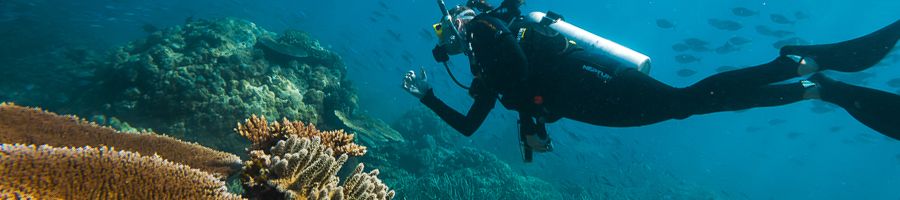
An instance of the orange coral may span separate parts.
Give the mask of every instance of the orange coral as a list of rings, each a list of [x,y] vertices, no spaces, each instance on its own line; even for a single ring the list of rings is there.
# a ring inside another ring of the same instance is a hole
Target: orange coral
[[[333,150],[332,156],[347,154],[353,156],[363,156],[366,152],[366,147],[354,143],[354,134],[346,134],[343,130],[325,131],[320,131],[312,124],[305,124],[302,122],[283,119],[281,123],[277,122],[269,123],[264,116],[257,117],[253,115],[243,123],[238,123],[237,128],[234,130],[252,142],[252,149],[261,149],[275,145],[271,143],[287,138],[290,135],[309,138],[316,137],[321,138],[321,143]]]
[[[6,103],[1,103],[0,109],[0,143],[44,144],[52,146],[67,147],[96,146],[110,146],[119,149],[149,155],[156,155],[174,162],[184,164],[213,174],[223,179],[240,168],[240,159],[235,155],[218,151],[192,143],[184,142],[167,136],[148,133],[135,134],[129,133],[123,133],[107,127],[103,127],[74,116],[63,116],[33,108],[22,107]]]
[[[339,180],[336,174],[349,157],[344,153],[335,159],[333,150],[321,143],[319,136],[310,138],[293,135],[288,135],[286,139],[278,141],[274,146],[269,149],[268,154],[262,150],[255,150],[251,152],[251,158],[247,163],[248,168],[245,168],[245,178],[253,178],[243,183],[253,189],[249,190],[252,195],[267,196],[271,195],[260,195],[266,192],[278,191],[285,199],[323,199],[362,199],[385,200],[394,198],[394,191],[391,190],[377,178],[378,170],[363,174],[363,164],[358,165],[343,186],[338,186]]]
[[[1,144],[0,152],[0,197],[33,197],[39,199],[241,199],[237,196],[227,192],[224,183],[210,174],[179,164],[171,162],[157,156],[142,156],[138,153],[119,151],[106,147],[56,148],[44,145],[37,147],[33,145],[15,145]]]

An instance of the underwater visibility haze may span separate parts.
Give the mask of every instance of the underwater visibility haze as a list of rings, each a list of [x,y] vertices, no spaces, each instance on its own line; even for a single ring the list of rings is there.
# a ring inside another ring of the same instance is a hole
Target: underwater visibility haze
[[[483,123],[464,135],[425,105],[432,101],[404,89],[405,73],[426,71],[431,92],[450,108],[466,113],[478,96],[457,85],[477,87],[466,55],[451,55],[446,67],[435,60],[435,44],[445,44],[432,26],[443,18],[436,0],[313,1],[309,0],[246,1],[242,0],[146,1],[126,0],[0,0],[0,171],[0,199],[38,198],[92,199],[656,199],[900,199],[900,142],[858,121],[842,107],[822,100],[805,100],[785,105],[710,113],[633,127],[604,127],[565,118],[545,125],[553,150],[535,153],[529,163],[522,156],[529,147],[520,137],[519,114],[497,101]],[[675,87],[686,87],[714,74],[733,71],[774,61],[784,46],[837,43],[865,35],[900,21],[900,1],[868,0],[754,0],[746,1],[672,0],[650,1],[524,0],[522,13],[554,11],[569,23],[646,55],[653,64],[648,76]],[[900,95],[900,52],[892,50],[870,67],[858,72],[822,71],[836,81]],[[444,0],[450,10],[467,1]],[[900,113],[893,117],[868,120],[896,122]],[[810,76],[802,76],[781,83],[796,83]],[[885,109],[896,108],[900,101],[889,101]],[[542,96],[534,97],[535,105],[545,102]],[[503,0],[485,1],[498,7]],[[828,58],[815,58],[827,67]],[[883,50],[896,45],[885,41]],[[648,98],[650,103],[668,100]],[[836,60],[856,61],[856,57]]]

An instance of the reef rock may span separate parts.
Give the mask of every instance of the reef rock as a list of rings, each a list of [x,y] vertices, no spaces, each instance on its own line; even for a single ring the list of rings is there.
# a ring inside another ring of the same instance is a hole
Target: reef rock
[[[303,120],[326,128],[340,124],[333,115],[335,110],[351,113],[357,108],[356,95],[345,78],[346,69],[338,55],[323,48],[307,34],[299,31],[288,31],[280,35],[267,31],[251,22],[235,19],[197,20],[184,25],[168,28],[154,33],[144,39],[130,43],[113,51],[108,61],[98,64],[92,88],[78,98],[79,105],[92,112],[79,114],[87,117],[100,114],[131,122],[133,126],[168,133],[209,146],[235,153],[241,152],[246,144],[238,135],[232,134],[233,123],[256,113],[272,119],[286,118]]]

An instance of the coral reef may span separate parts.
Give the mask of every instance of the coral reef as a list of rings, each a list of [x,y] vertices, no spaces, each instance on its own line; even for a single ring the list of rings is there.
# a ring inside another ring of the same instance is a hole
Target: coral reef
[[[137,134],[123,133],[107,127],[102,127],[74,116],[63,116],[33,108],[22,107],[6,103],[0,103],[0,127],[0,143],[13,143],[47,145],[62,147],[108,146],[123,150],[140,153],[146,155],[157,155],[165,159],[182,164],[214,174],[218,177],[224,178],[235,172],[240,166],[240,160],[237,156],[207,148],[196,144],[184,142],[170,137],[145,132]]]
[[[363,164],[359,164],[342,186],[338,186],[339,180],[336,174],[347,159],[347,154],[340,154],[336,159],[333,150],[323,144],[318,137],[308,138],[290,134],[287,139],[278,141],[267,153],[262,150],[251,150],[251,159],[246,162],[244,181],[248,196],[265,198],[308,199],[392,199],[395,192],[391,190],[377,178],[378,170],[363,174]]]
[[[74,98],[83,109],[77,113],[82,116],[105,115],[131,122],[134,127],[148,128],[229,152],[236,153],[242,152],[246,144],[241,137],[231,133],[234,123],[254,113],[273,119],[285,118],[298,119],[323,127],[338,128],[340,123],[333,114],[335,110],[352,114],[357,106],[357,97],[350,84],[344,79],[346,70],[339,56],[321,47],[318,42],[305,33],[291,30],[280,34],[269,32],[248,21],[233,19],[196,20],[189,23],[155,32],[146,38],[118,48],[112,52],[108,60],[92,66],[96,71],[89,90]]]
[[[239,135],[243,136],[251,141],[251,149],[262,149],[266,147],[272,146],[274,142],[280,141],[292,136],[305,137],[309,138],[316,137],[320,138],[322,144],[333,150],[333,155],[348,154],[352,156],[363,156],[366,152],[366,147],[358,145],[354,143],[354,134],[346,134],[343,130],[323,131],[318,130],[314,124],[305,124],[299,121],[290,121],[285,118],[280,122],[269,123],[264,116],[259,116],[253,115],[242,123],[238,123],[235,130]]]
[[[358,115],[352,116],[335,109],[334,113],[344,126],[356,132],[357,134],[366,135],[366,144],[373,145],[390,142],[403,142],[404,140],[403,136],[397,131],[392,128],[381,120],[362,115]]]
[[[48,146],[20,145],[1,144],[0,149],[0,185],[0,197],[32,197],[42,199],[240,199],[239,197],[226,191],[223,182],[204,172],[154,156],[142,156],[137,153],[118,151],[106,147],[56,148]]]

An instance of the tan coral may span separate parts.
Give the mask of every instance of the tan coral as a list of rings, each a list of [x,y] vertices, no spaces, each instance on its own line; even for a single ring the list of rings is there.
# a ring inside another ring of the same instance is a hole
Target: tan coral
[[[347,154],[342,154],[336,158],[332,149],[322,143],[318,137],[308,138],[289,134],[286,139],[278,141],[266,154],[261,150],[256,150],[251,153],[251,159],[246,166],[261,167],[256,169],[245,169],[245,173],[261,173],[246,176],[256,178],[249,184],[264,184],[277,189],[288,199],[326,200],[349,199],[392,199],[395,193],[389,190],[377,177],[379,171],[375,170],[369,173],[363,173],[363,165],[359,165],[344,186],[338,186],[339,180],[336,174],[348,158]]]
[[[281,123],[277,122],[269,123],[264,116],[259,116],[253,115],[243,123],[238,123],[237,128],[234,130],[246,138],[250,140],[252,144],[251,149],[260,150],[273,145],[272,143],[286,138],[291,135],[309,138],[316,137],[320,138],[321,143],[333,150],[332,156],[347,154],[351,156],[363,156],[366,152],[366,147],[354,143],[355,134],[346,134],[343,130],[325,131],[320,131],[312,124],[305,124],[302,122],[283,119]]]
[[[140,153],[146,155],[158,155],[170,161],[182,164],[211,173],[220,178],[224,178],[233,173],[240,167],[240,159],[235,155],[218,151],[192,143],[184,142],[167,136],[148,133],[135,134],[129,133],[122,133],[111,128],[100,126],[74,116],[63,116],[33,108],[17,106],[10,103],[1,103],[0,109],[0,143],[43,144],[60,147],[109,146],[122,150]]]
[[[142,156],[138,153],[119,151],[105,147],[57,148],[44,145],[37,147],[33,145],[17,145],[1,144],[0,149],[0,190],[0,196],[28,196],[40,199],[241,199],[237,196],[227,192],[224,183],[210,174],[181,164],[170,162],[157,156]]]

